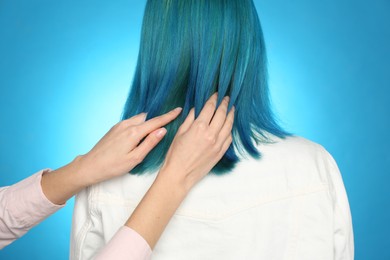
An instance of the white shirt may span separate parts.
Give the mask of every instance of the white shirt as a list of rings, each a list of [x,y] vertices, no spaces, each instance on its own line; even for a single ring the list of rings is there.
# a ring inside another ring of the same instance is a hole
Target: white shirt
[[[352,221],[347,195],[339,169],[333,157],[322,145],[298,136],[281,139],[272,135],[274,143],[256,145],[262,154],[260,161],[249,156],[241,161],[231,173],[222,176],[208,175],[193,188],[180,206],[157,243],[152,254],[152,260],[193,260],[214,259],[229,260],[262,259],[269,260],[290,259],[305,260],[354,259],[354,245]],[[156,173],[139,176],[129,174],[89,187],[76,196],[72,230],[70,259],[90,259],[116,232],[126,221],[155,179]]]

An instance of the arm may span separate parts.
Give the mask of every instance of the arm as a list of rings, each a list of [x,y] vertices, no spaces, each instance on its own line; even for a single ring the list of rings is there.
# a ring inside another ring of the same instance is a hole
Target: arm
[[[169,221],[188,193],[189,189],[184,188],[182,184],[177,182],[174,178],[160,178],[165,174],[168,176],[174,176],[178,174],[178,172],[164,172],[165,170],[160,171],[158,176],[153,184],[147,192],[131,216],[124,225],[135,230],[143,236],[147,241],[151,248],[155,248],[154,247]]]

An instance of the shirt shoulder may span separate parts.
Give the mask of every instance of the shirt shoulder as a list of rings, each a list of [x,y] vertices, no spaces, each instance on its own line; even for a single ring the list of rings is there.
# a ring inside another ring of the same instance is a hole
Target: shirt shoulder
[[[269,133],[267,134],[269,141],[267,142],[256,144],[256,146],[259,150],[264,149],[268,152],[268,148],[273,151],[283,154],[303,156],[312,155],[319,152],[321,153],[325,148],[320,144],[308,138],[298,135],[288,136],[284,138],[279,137]]]
[[[252,167],[262,168],[274,172],[281,174],[289,183],[291,189],[308,187],[320,184],[326,184],[329,182],[328,177],[330,168],[337,165],[333,157],[322,144],[303,136],[295,135],[282,138],[269,134],[271,142],[257,144],[256,147],[262,155],[261,160],[251,159],[249,161],[255,160],[256,166],[252,163]]]

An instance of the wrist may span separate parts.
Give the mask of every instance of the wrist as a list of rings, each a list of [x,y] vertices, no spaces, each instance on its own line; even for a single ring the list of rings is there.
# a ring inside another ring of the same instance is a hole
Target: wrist
[[[85,155],[78,155],[68,165],[71,170],[72,168],[72,174],[75,181],[75,184],[81,188],[81,189],[86,187],[97,183],[98,181],[93,178],[93,171],[89,166],[85,159]]]
[[[59,205],[63,204],[70,198],[88,185],[86,181],[82,176],[81,171],[80,173],[79,158],[76,157],[75,159],[66,165],[59,168],[50,172],[46,172],[42,174],[41,183],[42,190],[45,196],[53,203]]]
[[[160,186],[164,186],[168,189],[175,193],[176,196],[183,197],[183,198],[188,194],[191,189],[193,185],[192,183],[187,176],[182,177],[185,174],[182,174],[177,170],[172,169],[174,168],[162,167],[159,172],[155,180],[155,183]]]

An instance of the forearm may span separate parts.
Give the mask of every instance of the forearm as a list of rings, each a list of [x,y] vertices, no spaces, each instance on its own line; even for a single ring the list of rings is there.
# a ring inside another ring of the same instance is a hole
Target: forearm
[[[84,172],[82,174],[81,160],[81,156],[77,156],[73,161],[66,165],[58,169],[43,174],[41,182],[42,190],[45,195],[49,200],[55,204],[59,205],[63,204],[74,195],[87,186],[91,184],[86,180]]]
[[[172,175],[175,173],[167,174],[162,174],[160,172],[155,181],[143,198],[133,213],[128,220],[125,225],[135,230],[148,242],[149,246],[153,249],[169,221],[188,193],[188,189],[185,189],[182,184],[170,178],[166,177]]]

